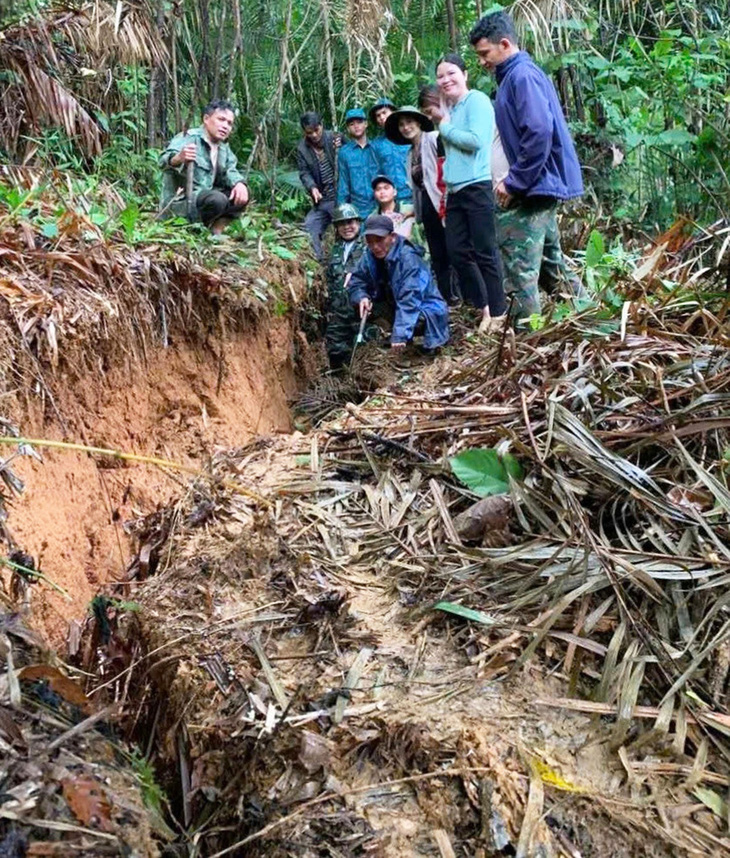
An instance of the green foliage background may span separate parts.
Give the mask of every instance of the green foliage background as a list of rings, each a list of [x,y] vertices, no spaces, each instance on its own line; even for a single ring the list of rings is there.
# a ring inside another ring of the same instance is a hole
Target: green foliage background
[[[450,12],[453,16],[457,47],[468,58],[473,84],[490,93],[495,84],[479,70],[468,44],[468,31],[481,13],[498,8],[469,0],[145,0],[108,4],[95,0],[86,4],[122,20],[134,10],[138,27],[144,27],[164,51],[163,62],[131,62],[112,56],[84,55],[84,45],[65,43],[63,31],[53,32],[57,63],[49,68],[47,56],[33,56],[33,45],[23,45],[23,27],[53,14],[54,6],[41,0],[13,0],[0,11],[0,45],[18,44],[81,102],[104,134],[104,152],[90,157],[77,140],[52,123],[27,122],[14,143],[3,122],[2,111],[18,75],[0,67],[0,144],[10,162],[38,163],[104,177],[136,191],[138,203],[150,205],[156,192],[155,154],[166,138],[198,121],[199,109],[212,96],[231,97],[240,114],[232,145],[248,170],[256,198],[271,201],[278,212],[298,216],[303,199],[292,161],[299,134],[298,115],[305,109],[320,109],[330,127],[341,127],[345,110],[355,104],[367,106],[384,93],[401,103],[415,101],[419,86],[432,79],[435,60],[450,47]],[[645,7],[625,0],[542,0],[519,0],[510,7],[526,46],[554,78],[577,139],[588,187],[587,201],[596,214],[654,231],[668,227],[679,215],[707,223],[726,215],[730,188],[730,18],[727,1],[701,5],[698,0],[651,0]]]

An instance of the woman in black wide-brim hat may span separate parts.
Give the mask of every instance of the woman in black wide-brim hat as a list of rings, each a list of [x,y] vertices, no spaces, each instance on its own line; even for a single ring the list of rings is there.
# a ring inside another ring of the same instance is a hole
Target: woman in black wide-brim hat
[[[413,192],[413,199],[416,221],[422,224],[431,259],[431,263],[442,297],[451,305],[458,302],[458,296],[453,288],[444,225],[446,196],[442,173],[443,153],[438,134],[431,119],[414,106],[403,106],[389,115],[384,126],[385,135],[395,143],[411,146],[407,161],[407,178]]]

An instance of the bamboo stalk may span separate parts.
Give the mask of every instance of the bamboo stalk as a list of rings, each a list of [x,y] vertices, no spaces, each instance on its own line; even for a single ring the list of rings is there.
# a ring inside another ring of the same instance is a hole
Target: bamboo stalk
[[[232,93],[236,62],[238,57],[242,52],[242,31],[240,5],[239,0],[231,0],[234,22],[234,38],[229,63],[225,95],[230,100]]]
[[[281,112],[284,88],[288,66],[288,46],[290,38],[293,9],[293,0],[289,0],[286,15],[284,33],[281,43],[281,64],[276,96],[274,104],[274,138],[272,150],[273,156],[273,165],[271,175],[270,204],[273,210],[275,199],[276,176],[278,159],[278,149],[280,137]]]
[[[335,127],[337,121],[336,98],[335,100],[333,63],[330,18],[329,0],[321,0],[323,31],[324,29],[324,38],[325,58],[327,74],[329,104],[331,116],[330,118],[332,127]]]
[[[173,95],[173,102],[176,134],[182,132],[182,118],[179,91],[179,87],[177,67],[177,49],[176,26],[176,17],[174,13],[171,15],[170,36],[171,76]]]
[[[0,436],[0,444],[13,445],[26,445],[86,453],[92,455],[103,455],[117,459],[168,468],[193,475],[197,477],[209,477],[204,472],[197,468],[167,459],[134,454],[112,449],[93,447],[81,444],[70,442],[55,441],[47,439],[33,439],[8,436]],[[267,507],[271,504],[260,495],[232,480],[223,479],[221,484],[233,491],[238,492],[250,498]]]

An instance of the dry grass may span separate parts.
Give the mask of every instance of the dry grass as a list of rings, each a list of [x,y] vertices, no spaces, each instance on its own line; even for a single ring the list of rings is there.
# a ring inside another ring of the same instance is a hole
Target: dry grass
[[[69,196],[70,190],[38,187],[35,178],[16,173],[20,188],[26,179],[32,192],[24,208],[33,210],[33,220],[0,211],[0,337],[6,344],[0,369],[5,391],[14,386],[24,390],[45,373],[53,373],[60,367],[77,379],[103,371],[103,365],[123,361],[143,367],[154,349],[178,338],[201,343],[219,340],[228,334],[245,329],[257,315],[269,313],[279,283],[288,278],[285,262],[265,257],[268,284],[261,279],[259,265],[244,270],[223,248],[201,249],[196,245],[176,240],[172,253],[156,242],[131,245],[104,232],[83,212],[87,201]],[[44,221],[56,225],[58,235],[45,237],[40,226]],[[281,294],[291,299],[291,288]]]
[[[0,41],[0,65],[13,73],[15,79],[0,92],[0,141],[7,151],[16,153],[23,136],[33,136],[41,127],[62,127],[68,136],[76,139],[88,156],[100,155],[105,134],[95,115],[96,110],[111,111],[114,88],[108,85],[107,74],[98,70],[109,70],[118,64],[158,64],[166,62],[165,46],[151,27],[149,19],[133,4],[115,4],[94,0],[75,9],[59,6],[57,10],[5,30]]]
[[[258,443],[215,458],[213,472],[255,487],[273,503],[266,511],[234,493],[194,487],[178,506],[139,526],[140,554],[158,572],[141,591],[146,658],[134,665],[135,707],[157,725],[160,753],[194,774],[186,785],[189,822],[215,856],[245,846],[255,854],[284,856],[328,844],[346,856],[387,849],[422,854],[476,855],[485,843],[529,851],[542,841],[557,854],[724,854],[729,851],[723,803],[729,779],[727,693],[730,627],[725,616],[730,566],[730,498],[725,477],[730,395],[730,341],[725,332],[725,295],[662,288],[654,270],[650,294],[641,283],[625,284],[626,306],[618,321],[595,309],[514,338],[473,343],[423,370],[401,369],[386,387],[308,435]],[[477,499],[452,476],[446,458],[468,448],[496,446],[517,456],[526,471],[476,534],[466,512]],[[160,687],[168,702],[167,712],[155,715]],[[126,672],[99,693],[123,689]],[[209,789],[209,805],[194,791],[201,782]]]

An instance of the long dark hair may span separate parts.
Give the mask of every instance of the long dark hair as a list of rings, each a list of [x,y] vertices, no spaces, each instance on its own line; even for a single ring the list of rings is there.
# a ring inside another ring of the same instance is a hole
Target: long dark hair
[[[438,103],[439,99],[439,91],[437,86],[433,84],[427,84],[420,89],[418,99],[418,107],[422,110],[426,107],[434,103]]]
[[[442,63],[447,63],[455,65],[464,73],[467,71],[465,62],[459,54],[452,52],[444,55],[436,62],[436,71]]]

